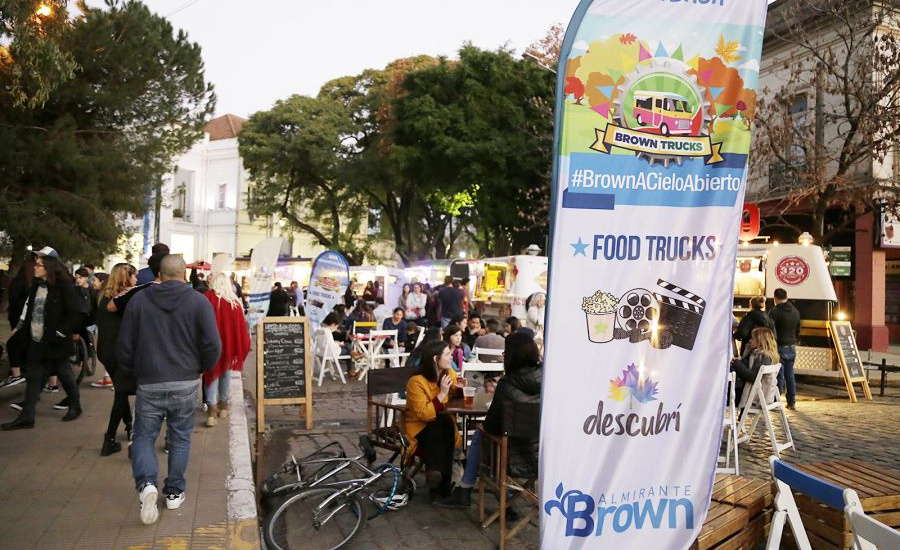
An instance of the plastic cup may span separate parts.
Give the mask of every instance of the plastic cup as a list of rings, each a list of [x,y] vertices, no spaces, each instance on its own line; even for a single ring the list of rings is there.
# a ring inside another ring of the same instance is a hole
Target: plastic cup
[[[474,406],[474,399],[476,387],[472,386],[463,387],[464,406],[469,407]]]
[[[588,336],[590,342],[597,343],[605,343],[613,340],[616,317],[616,312],[610,312],[599,314],[586,314]]]

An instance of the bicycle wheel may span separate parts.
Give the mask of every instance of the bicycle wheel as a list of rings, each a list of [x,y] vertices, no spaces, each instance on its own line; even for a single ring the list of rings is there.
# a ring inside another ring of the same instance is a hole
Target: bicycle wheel
[[[368,515],[366,520],[371,520],[390,508],[395,496],[400,488],[401,476],[399,468],[392,464],[388,463],[384,463],[374,466],[372,470],[381,474],[379,479],[367,486],[366,491],[371,502]]]
[[[344,546],[356,535],[365,520],[361,501],[357,495],[346,493],[344,489],[326,487],[306,489],[295,494],[289,498],[276,509],[266,523],[264,534],[269,547],[275,550],[307,549],[312,550],[326,549],[335,550]]]
[[[88,369],[88,354],[86,344],[80,339],[74,342],[75,346],[75,353],[70,360],[71,366],[75,380],[77,386],[83,381]]]
[[[93,376],[96,372],[97,361],[96,344],[96,338],[92,332],[91,337],[91,341],[89,346],[86,346],[85,350],[87,359],[87,376]]]

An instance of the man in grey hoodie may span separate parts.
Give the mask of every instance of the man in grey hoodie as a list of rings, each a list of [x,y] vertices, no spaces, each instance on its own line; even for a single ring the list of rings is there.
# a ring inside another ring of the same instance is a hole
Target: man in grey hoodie
[[[157,491],[158,464],[154,448],[164,418],[167,424],[167,437],[169,444],[168,469],[164,487],[167,509],[178,509],[185,498],[185,472],[187,468],[201,373],[214,367],[221,352],[221,344],[212,307],[208,300],[185,282],[185,262],[180,256],[168,255],[162,258],[160,269],[160,284],[152,285],[132,299],[124,313],[119,335],[117,352],[120,368],[133,374],[137,383],[137,391],[132,452],[132,470],[141,503],[141,521],[148,525],[158,520]]]

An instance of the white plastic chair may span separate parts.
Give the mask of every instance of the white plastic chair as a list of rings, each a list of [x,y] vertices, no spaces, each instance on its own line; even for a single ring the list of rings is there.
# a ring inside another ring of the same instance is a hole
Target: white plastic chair
[[[745,396],[749,390],[749,396],[746,400],[742,397],[741,402],[745,402],[740,414],[737,426],[738,433],[737,444],[749,441],[755,431],[760,418],[764,419],[774,453],[779,458],[781,452],[791,448],[796,449],[790,430],[786,414],[779,395],[773,402],[768,403],[762,384],[763,378],[767,375],[777,376],[781,366],[780,362],[773,365],[764,365],[760,367],[756,378],[749,389],[745,385],[744,392]],[[776,411],[785,437],[784,442],[779,442],[774,431],[771,415],[772,411]]]
[[[397,368],[405,365],[406,360],[410,354],[409,352],[401,352],[398,339],[398,330],[394,330],[372,331],[379,334],[388,335],[390,338],[383,338],[381,344],[376,344],[378,352],[373,355],[373,363],[377,361],[386,359],[390,361],[392,368]],[[389,347],[385,344],[388,340],[392,343]]]
[[[727,401],[725,413],[725,421],[723,429],[725,440],[725,455],[718,456],[718,463],[724,465],[716,468],[716,473],[720,473],[740,475],[738,451],[738,435],[736,417],[735,388],[736,378],[735,372],[730,372],[728,377],[727,392]]]
[[[333,381],[339,376],[342,382],[346,385],[346,380],[339,361],[351,359],[349,355],[339,355],[339,347],[334,340],[331,331],[321,326],[317,331],[315,336],[314,355],[314,369],[318,366],[318,378],[317,385],[321,387],[324,376],[327,372]]]
[[[900,549],[900,533],[885,524],[865,515],[857,494],[854,490],[840,487],[815,477],[772,456],[768,459],[777,490],[774,501],[775,511],[772,518],[766,550],[779,550],[785,523],[788,523],[794,536],[794,542],[799,550],[813,550],[804,527],[792,491],[796,491],[838,510],[842,509],[851,526],[851,548],[855,550]]]
[[[871,517],[865,515],[862,505],[856,492],[848,488],[843,491],[844,507],[844,513],[851,526],[852,536],[852,543],[855,550],[900,549],[900,532]]]

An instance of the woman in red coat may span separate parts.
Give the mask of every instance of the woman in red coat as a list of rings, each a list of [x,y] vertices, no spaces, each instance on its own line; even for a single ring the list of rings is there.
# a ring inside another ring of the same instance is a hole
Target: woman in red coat
[[[224,273],[216,272],[209,277],[210,288],[205,294],[211,303],[215,313],[218,331],[222,342],[222,353],[214,368],[203,373],[204,399],[208,406],[207,427],[214,427],[217,423],[217,417],[227,418],[230,382],[230,370],[242,371],[243,363],[250,349],[250,338],[241,301],[235,294],[233,285]]]

